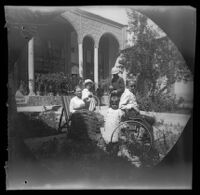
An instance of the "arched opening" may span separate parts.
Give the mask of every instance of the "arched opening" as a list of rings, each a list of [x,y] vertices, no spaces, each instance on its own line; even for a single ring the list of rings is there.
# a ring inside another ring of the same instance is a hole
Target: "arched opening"
[[[87,36],[85,38],[84,36],[83,43],[83,77],[87,79],[90,79],[94,81],[94,41],[91,37]]]
[[[57,19],[50,22],[48,25],[40,27],[38,30],[37,36],[35,38],[34,50],[35,68],[35,73],[51,73],[62,72],[71,75],[72,73],[72,67],[76,65],[78,69],[78,45],[77,34],[73,27],[69,22],[60,20],[61,19]]]
[[[112,67],[113,67],[118,55],[119,51],[119,44],[117,40],[112,34],[106,33],[101,38],[99,42],[98,58],[99,70],[98,69],[99,81],[103,80],[101,79],[106,79],[110,77],[110,72]]]

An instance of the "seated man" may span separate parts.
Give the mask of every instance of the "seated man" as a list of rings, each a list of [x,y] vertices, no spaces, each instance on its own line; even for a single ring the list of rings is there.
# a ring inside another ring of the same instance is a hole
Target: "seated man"
[[[134,111],[131,113],[135,112],[134,114],[138,115],[139,113],[140,115],[140,109],[139,111],[138,106],[135,95],[134,96],[135,85],[135,81],[131,80],[129,81],[127,81],[127,88],[126,86],[125,90],[120,99],[119,105],[119,109],[121,109],[124,113],[124,115],[126,111],[127,112],[131,110]]]
[[[81,98],[82,92],[80,87],[78,86],[76,86],[75,91],[75,96],[71,99],[70,104],[70,112],[73,113],[78,110],[84,109],[85,107],[85,103]]]

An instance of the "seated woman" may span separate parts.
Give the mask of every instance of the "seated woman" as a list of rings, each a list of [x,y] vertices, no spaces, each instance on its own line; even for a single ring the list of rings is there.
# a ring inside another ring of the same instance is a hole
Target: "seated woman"
[[[85,103],[81,98],[82,94],[81,89],[79,86],[76,86],[75,91],[75,96],[71,99],[70,104],[70,113],[74,113],[75,111],[80,110],[85,108]]]
[[[90,111],[94,111],[96,106],[95,105],[95,100],[94,100],[92,91],[93,81],[89,79],[86,79],[84,83],[85,87],[82,92],[82,100],[85,102],[86,108],[87,109]]]

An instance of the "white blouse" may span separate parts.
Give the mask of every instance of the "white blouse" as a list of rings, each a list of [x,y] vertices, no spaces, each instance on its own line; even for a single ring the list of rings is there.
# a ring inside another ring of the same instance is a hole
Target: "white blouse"
[[[80,98],[79,98],[76,96],[72,98],[70,102],[70,112],[73,113],[77,110],[79,110],[85,107],[85,105],[84,101]]]
[[[120,99],[119,106],[120,109],[129,109],[133,108],[138,109],[138,106],[135,95],[128,89],[126,88]]]
[[[85,100],[86,98],[86,101],[90,101],[90,100],[89,96],[92,95],[93,97],[93,93],[89,91],[89,90],[85,88],[85,89],[82,90],[82,100]]]

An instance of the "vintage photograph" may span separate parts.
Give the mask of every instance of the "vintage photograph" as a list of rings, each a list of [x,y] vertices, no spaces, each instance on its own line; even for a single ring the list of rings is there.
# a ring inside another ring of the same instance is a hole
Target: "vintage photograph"
[[[190,67],[180,50],[163,28],[150,18],[142,10],[152,9],[151,6],[141,6],[141,11],[137,6],[28,6],[7,6],[3,7],[5,12],[5,26],[7,30],[8,52],[8,160],[5,164],[6,190],[31,189],[158,189],[162,188],[177,189],[181,188],[192,189],[192,169],[185,169],[178,174],[177,178],[169,174],[165,177],[160,176],[160,180],[149,179],[145,174],[150,174],[154,178],[157,169],[163,161],[168,159],[171,150],[177,146],[177,158],[182,158],[186,146],[176,145],[191,117],[193,110],[193,95],[194,77]],[[183,6],[182,10],[189,10],[192,14],[191,24],[195,33],[196,21],[196,9],[189,6]],[[163,12],[170,9],[164,6],[154,7],[154,9]],[[170,24],[178,16],[178,12],[166,21]],[[176,166],[184,167],[183,162]],[[178,176],[182,178],[183,182],[178,181]],[[167,172],[167,168],[162,169]]]

